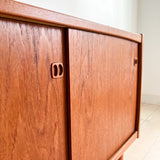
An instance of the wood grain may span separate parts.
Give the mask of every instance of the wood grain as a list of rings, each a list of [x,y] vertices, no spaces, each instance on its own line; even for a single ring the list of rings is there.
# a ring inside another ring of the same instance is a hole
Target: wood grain
[[[135,131],[136,109],[137,87],[137,64],[134,64],[134,59],[138,57],[138,44],[134,42],[100,34],[93,33],[69,29],[69,60],[70,82],[70,106],[71,128],[71,148],[72,160],[87,160],[91,159],[98,160],[102,160],[110,158],[127,140]]]
[[[75,28],[83,30],[87,30],[89,31],[101,33],[105,34],[112,35],[123,38],[133,40],[131,41],[141,42],[141,35],[139,34],[129,32],[118,29],[111,27],[95,23],[85,20],[66,15],[51,11],[43,9],[36,7],[31,6],[31,5],[24,4],[17,2],[12,1],[14,0],[1,0],[0,3],[0,15],[4,17],[9,17],[11,18],[24,20],[31,21],[38,23],[45,23],[49,25],[57,25],[66,28]]]
[[[64,32],[62,29],[26,23],[6,20],[1,18],[0,21],[0,160],[67,160],[67,135],[66,108],[66,96],[65,75],[59,79],[52,79],[50,71],[52,62],[60,62],[64,64]]]

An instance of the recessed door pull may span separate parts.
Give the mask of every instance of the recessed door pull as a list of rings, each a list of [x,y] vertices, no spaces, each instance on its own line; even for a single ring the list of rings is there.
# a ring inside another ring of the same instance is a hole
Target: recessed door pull
[[[138,58],[134,58],[134,65],[138,64]]]
[[[63,64],[61,63],[52,63],[51,66],[51,77],[54,79],[63,77],[63,71],[64,73]]]

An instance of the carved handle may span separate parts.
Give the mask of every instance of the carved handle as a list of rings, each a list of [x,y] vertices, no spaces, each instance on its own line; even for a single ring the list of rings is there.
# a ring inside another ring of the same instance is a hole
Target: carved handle
[[[63,77],[63,71],[64,73],[63,64],[61,63],[52,63],[51,66],[51,77],[55,79],[58,78]]]
[[[138,64],[138,58],[134,58],[134,65]]]

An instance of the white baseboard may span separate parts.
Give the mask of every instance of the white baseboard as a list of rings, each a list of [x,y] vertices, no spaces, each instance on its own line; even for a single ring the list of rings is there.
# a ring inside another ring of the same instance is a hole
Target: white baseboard
[[[154,95],[142,95],[142,103],[151,104],[160,105],[160,96]]]

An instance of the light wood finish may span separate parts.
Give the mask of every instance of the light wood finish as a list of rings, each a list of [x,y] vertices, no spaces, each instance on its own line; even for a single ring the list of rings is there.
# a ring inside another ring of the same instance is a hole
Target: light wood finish
[[[102,25],[85,20],[78,18],[77,18],[70,16],[66,16],[66,15],[51,11],[50,11],[36,7],[35,7],[10,0],[1,0],[0,3],[0,12],[1,16],[9,17],[12,18],[25,20],[32,21],[39,23],[45,23],[49,25],[58,25],[62,27],[67,27],[90,31],[105,34],[117,36],[123,38],[132,40],[137,42],[141,42],[141,35],[139,34],[132,33],[103,25]]]
[[[4,19],[0,19],[0,160],[68,160],[67,149],[68,148],[67,141],[67,116],[66,96],[65,75],[59,79],[52,79],[51,74],[51,63],[59,61],[64,64],[64,32],[62,29],[38,25],[8,20]]]
[[[69,36],[69,60],[70,82],[70,102],[71,136],[71,148],[72,160],[86,160],[90,159],[99,160],[109,159],[127,140],[135,131],[136,108],[137,88],[137,64],[134,64],[134,59],[138,58],[138,44],[127,40],[99,34],[69,29],[68,38]]]
[[[141,113],[141,122],[140,133],[140,138],[133,143],[124,154],[125,157],[123,158],[126,160],[159,160],[160,158],[160,105],[146,104],[142,104]]]

